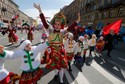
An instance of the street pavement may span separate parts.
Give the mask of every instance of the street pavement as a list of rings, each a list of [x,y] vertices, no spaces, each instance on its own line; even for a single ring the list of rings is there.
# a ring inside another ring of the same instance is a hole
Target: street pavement
[[[97,53],[93,53],[92,56],[92,58],[89,58],[88,56],[89,50],[87,53],[87,60],[89,63],[83,63],[82,72],[81,70],[78,66],[72,63],[72,72],[70,72],[67,70],[65,70],[64,81],[65,84],[125,84],[125,43],[121,42],[120,41],[116,47],[115,47],[111,53],[111,58],[106,56],[107,51],[105,51],[103,52],[103,56],[99,57]],[[42,65],[40,66],[44,73],[42,77],[39,81],[38,84],[59,84],[59,79],[58,77],[58,81],[54,81],[55,72],[56,71],[47,69],[44,66],[46,65]],[[17,74],[21,74],[21,69],[20,71],[19,67],[21,63],[21,61],[19,57],[18,59],[8,60],[5,61],[5,69],[6,67],[9,71],[17,73]],[[6,46],[8,45],[7,39],[7,35],[4,36],[0,35],[0,45],[4,45],[7,50],[16,50],[19,45],[19,42],[16,44],[10,46]],[[33,45],[35,45],[39,43],[40,42],[41,32],[39,31],[35,31],[34,34],[35,40],[33,41]],[[27,38],[25,31],[22,35],[18,30],[17,35],[18,35],[20,40],[18,41],[21,41],[21,39],[26,39],[26,36]],[[88,61],[93,61],[91,62]]]

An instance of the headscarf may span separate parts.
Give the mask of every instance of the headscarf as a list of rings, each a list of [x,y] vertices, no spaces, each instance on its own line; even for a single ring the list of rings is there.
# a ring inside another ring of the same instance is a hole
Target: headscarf
[[[25,50],[24,49],[26,46],[27,45],[32,43],[28,40],[24,40],[20,45],[19,47],[21,50]]]

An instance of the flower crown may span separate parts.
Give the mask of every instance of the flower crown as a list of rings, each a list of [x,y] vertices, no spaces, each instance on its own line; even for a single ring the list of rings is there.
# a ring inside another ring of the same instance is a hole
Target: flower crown
[[[51,22],[52,22],[52,25],[56,24],[55,23],[55,21],[60,20],[61,22],[62,30],[64,27],[65,24],[66,26],[66,18],[63,13],[60,12],[56,14],[55,13],[54,17]]]

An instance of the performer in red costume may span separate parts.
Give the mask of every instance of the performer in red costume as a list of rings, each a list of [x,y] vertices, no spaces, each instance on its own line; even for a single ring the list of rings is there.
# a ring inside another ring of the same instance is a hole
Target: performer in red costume
[[[12,29],[12,26],[8,26],[8,28],[6,32],[8,33],[9,44],[10,43],[12,43],[13,46],[14,42],[17,43],[18,39],[17,35],[16,34],[15,35],[16,31],[13,27]]]
[[[55,78],[53,79],[57,80],[58,74],[57,76],[58,72],[59,69],[60,83],[63,84],[63,82],[64,68],[65,70],[68,66],[66,55],[63,43],[63,37],[67,31],[71,31],[77,24],[78,23],[80,22],[80,14],[78,14],[78,20],[72,24],[72,25],[67,28],[64,29],[64,25],[66,24],[66,20],[63,14],[61,13],[60,12],[55,15],[52,21],[52,24],[47,24],[46,20],[45,19],[44,14],[42,12],[40,5],[34,4],[34,7],[39,11],[40,15],[40,17],[44,26],[46,29],[50,29],[48,40],[49,40],[50,46],[47,51],[48,51],[49,57],[50,57],[46,67],[49,68],[53,69],[57,69]]]
[[[33,28],[31,27],[28,28],[28,32],[27,37],[29,41],[30,39],[31,43],[33,39],[34,41],[33,34]]]

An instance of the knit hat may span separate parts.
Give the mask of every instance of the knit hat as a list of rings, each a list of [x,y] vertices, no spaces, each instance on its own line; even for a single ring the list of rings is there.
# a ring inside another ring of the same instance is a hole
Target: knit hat
[[[73,38],[73,35],[70,31],[68,34],[68,38]]]
[[[105,38],[102,36],[98,39],[103,40]]]
[[[81,42],[85,39],[84,38],[83,36],[79,36],[78,40],[80,40]]]

